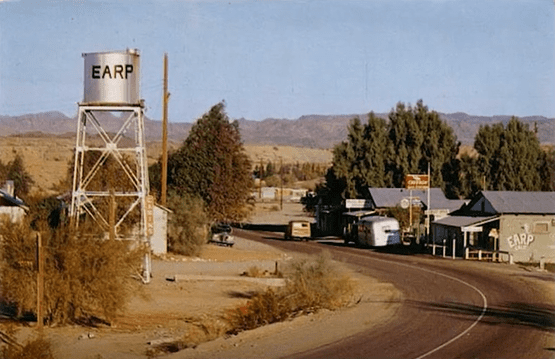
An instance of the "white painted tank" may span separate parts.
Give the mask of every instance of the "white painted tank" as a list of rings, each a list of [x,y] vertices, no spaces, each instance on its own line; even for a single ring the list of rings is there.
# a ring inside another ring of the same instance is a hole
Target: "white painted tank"
[[[84,94],[83,103],[89,105],[140,105],[140,78],[139,51],[135,49],[128,49],[123,51],[88,53],[83,53],[84,61]]]

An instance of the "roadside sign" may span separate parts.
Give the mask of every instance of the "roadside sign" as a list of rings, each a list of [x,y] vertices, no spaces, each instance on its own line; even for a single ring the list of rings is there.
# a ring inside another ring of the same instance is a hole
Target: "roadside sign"
[[[406,189],[425,189],[429,188],[429,179],[428,175],[423,175],[407,174],[405,177],[405,185]]]
[[[348,208],[358,208],[362,209],[371,208],[371,203],[369,200],[365,199],[346,199],[345,202],[345,207]]]

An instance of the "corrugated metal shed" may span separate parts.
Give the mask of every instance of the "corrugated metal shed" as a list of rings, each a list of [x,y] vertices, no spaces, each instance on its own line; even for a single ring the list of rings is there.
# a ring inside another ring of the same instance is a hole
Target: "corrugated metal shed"
[[[489,208],[493,213],[502,214],[507,214],[511,213],[516,214],[555,214],[555,192],[528,192],[506,191],[483,191],[470,203],[469,208],[471,212],[479,212]]]
[[[368,188],[369,196],[376,208],[388,208],[398,206],[402,200],[409,197],[410,191],[403,188]],[[440,188],[430,188],[430,198],[431,204],[430,209],[445,209],[451,211],[459,209],[466,201],[460,200],[451,200],[446,198],[443,192]],[[422,202],[427,209],[428,205],[427,190],[412,190],[412,197],[418,197],[418,201]]]

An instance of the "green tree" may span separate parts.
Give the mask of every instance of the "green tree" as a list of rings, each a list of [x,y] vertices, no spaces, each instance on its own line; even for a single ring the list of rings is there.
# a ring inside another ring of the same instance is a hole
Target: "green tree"
[[[542,162],[540,168],[541,176],[542,180],[542,184],[541,191],[555,191],[555,149],[553,147],[544,152],[542,158]]]
[[[467,154],[465,154],[460,157],[459,166],[458,173],[459,171],[459,185],[457,189],[458,193],[461,198],[470,198],[473,194],[482,189],[482,180],[481,175],[479,169],[478,159],[470,156]]]
[[[368,121],[364,126],[358,117],[353,119],[348,128],[348,133],[347,140],[338,145],[334,149],[333,165],[327,176],[328,189],[332,192],[340,192],[344,198],[356,198],[360,196],[364,188],[368,186],[382,187],[386,184],[385,171],[385,158],[384,156],[387,144],[386,129],[386,125],[384,120],[375,116],[373,112],[368,115]]]
[[[19,154],[16,154],[15,158],[11,161],[6,164],[2,164],[0,161],[0,184],[8,180],[12,180],[14,183],[15,196],[26,198],[25,197],[29,194],[31,187],[34,183],[34,181],[30,175],[25,169],[24,165],[23,160]]]
[[[237,221],[243,219],[247,213],[246,207],[253,185],[251,173],[251,165],[241,140],[238,121],[231,122],[225,112],[225,104],[221,102],[214,106],[194,124],[187,138],[179,149],[168,157],[168,189],[200,197],[206,205],[206,209],[211,220],[216,221]],[[159,182],[152,182],[153,187],[159,188]]]
[[[533,131],[516,117],[512,117],[505,127],[502,123],[491,125],[481,126],[475,138],[474,147],[478,153],[478,164],[480,173],[485,177],[487,190],[537,191],[542,189],[542,168],[547,168],[545,154],[542,150],[538,139]]]
[[[407,107],[402,103],[398,103],[396,109],[389,114],[389,144],[388,153],[389,159],[387,169],[391,177],[390,185],[394,187],[403,187],[405,174],[426,174],[430,163],[431,175],[431,185],[435,187],[441,187],[449,197],[457,197],[459,184],[457,155],[459,150],[460,144],[457,140],[452,129],[445,122],[441,120],[438,113],[429,110],[420,99],[414,107]]]

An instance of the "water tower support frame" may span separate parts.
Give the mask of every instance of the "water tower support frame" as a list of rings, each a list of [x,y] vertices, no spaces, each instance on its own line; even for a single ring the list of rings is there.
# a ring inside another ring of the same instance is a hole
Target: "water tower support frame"
[[[106,105],[100,106],[95,105],[79,104],[77,134],[75,152],[72,195],[70,214],[74,225],[78,227],[81,216],[86,213],[104,228],[109,228],[109,221],[95,205],[95,201],[112,196],[116,198],[130,198],[134,199],[123,214],[116,219],[114,231],[117,235],[117,230],[130,213],[138,206],[140,210],[140,220],[138,228],[139,239],[148,247],[144,262],[143,282],[149,283],[151,270],[150,259],[150,238],[148,218],[147,212],[146,199],[149,193],[149,186],[144,127],[144,109],[142,105],[110,106]],[[114,158],[122,171],[132,185],[134,189],[116,191],[108,189],[101,191],[88,189],[91,182],[110,156]],[[101,112],[130,114],[123,122],[117,133],[111,137],[94,114]],[[87,138],[87,124],[92,124],[93,132],[101,138],[104,146],[88,146],[86,142]],[[90,169],[85,168],[85,154],[91,151],[100,152],[100,156]],[[134,140],[132,146],[125,146],[121,144],[124,134],[132,127],[134,131]],[[129,164],[124,159],[125,154],[132,155],[135,160],[134,166]]]

